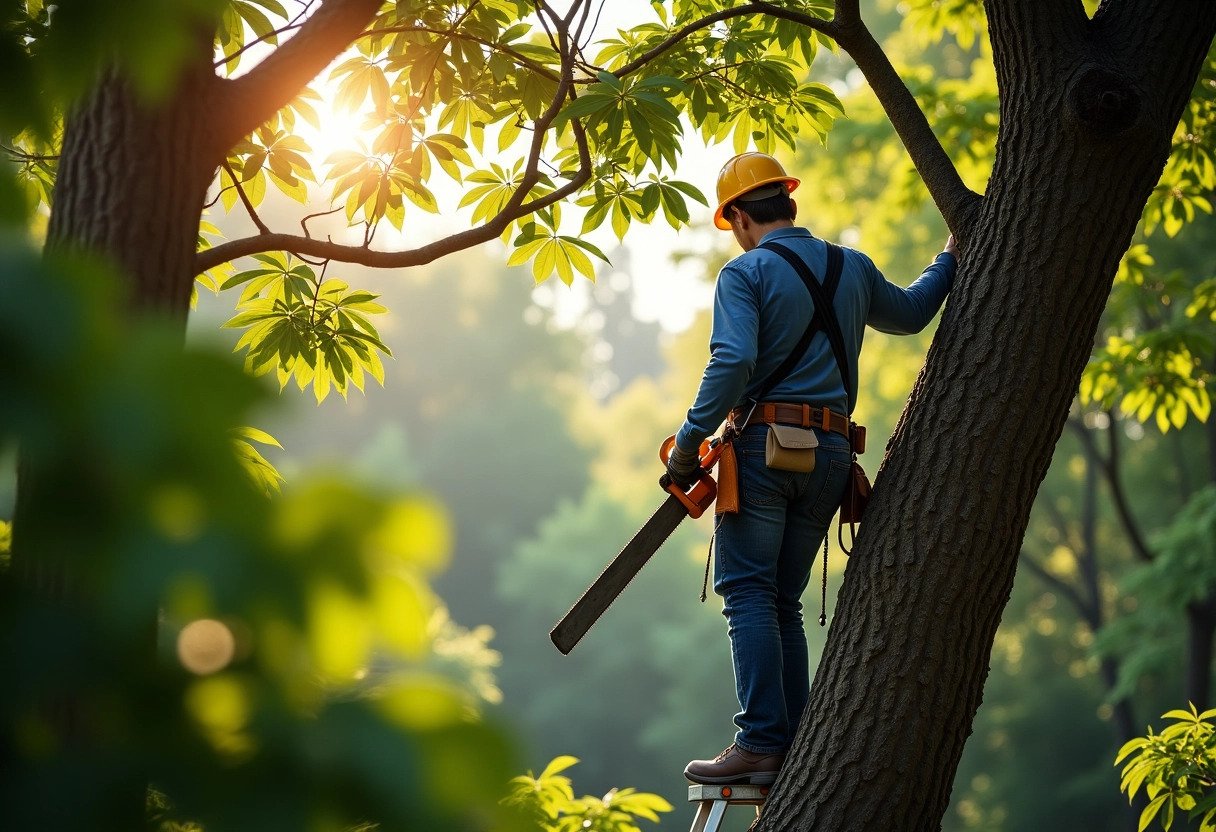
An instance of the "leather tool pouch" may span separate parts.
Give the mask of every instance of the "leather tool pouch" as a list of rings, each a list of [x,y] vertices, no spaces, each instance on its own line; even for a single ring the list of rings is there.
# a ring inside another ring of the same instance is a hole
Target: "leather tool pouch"
[[[856,523],[860,522],[870,496],[871,485],[866,474],[855,458],[851,465],[849,481],[846,487],[840,510],[840,517],[841,523]]]
[[[738,482],[737,461],[733,444],[727,444],[720,455],[718,462],[718,490],[715,509],[715,514],[738,513],[739,509]]]
[[[815,433],[812,429],[774,423],[769,425],[766,443],[766,464],[769,468],[800,472],[811,472],[815,466],[815,453],[819,443]]]

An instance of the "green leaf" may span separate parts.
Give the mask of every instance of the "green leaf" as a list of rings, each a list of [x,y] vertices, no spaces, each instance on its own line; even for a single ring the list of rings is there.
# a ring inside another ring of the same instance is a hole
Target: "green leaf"
[[[282,449],[282,445],[270,434],[255,428],[249,427],[239,427],[234,429],[234,433],[239,437],[260,443],[274,446]]]
[[[1153,799],[1141,813],[1138,826],[1138,832],[1143,832],[1149,825],[1160,810],[1165,801],[1169,797],[1168,793],[1164,793]]]
[[[544,780],[554,776],[578,763],[579,759],[569,755],[562,755],[553,759],[540,774],[537,779]]]

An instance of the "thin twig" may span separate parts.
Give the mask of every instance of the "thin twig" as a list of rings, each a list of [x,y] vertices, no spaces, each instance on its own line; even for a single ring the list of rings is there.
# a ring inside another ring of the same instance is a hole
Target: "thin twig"
[[[510,47],[482,38],[462,32],[446,29],[436,29],[432,27],[420,26],[406,26],[390,26],[371,30],[373,34],[390,33],[408,33],[413,32],[433,34],[445,37],[477,43],[488,48],[499,52],[512,58],[521,65],[554,82],[559,80],[560,76],[547,67],[532,60]]]
[[[308,220],[318,217],[328,215],[343,210],[342,206],[329,210],[330,211],[319,212],[307,215],[301,219],[300,223],[306,237],[311,238],[311,234],[306,224]]]
[[[552,13],[547,4],[542,0],[537,0],[537,17],[541,24],[547,36],[554,51],[561,54],[562,50],[559,45],[545,17],[545,12]],[[557,15],[554,15],[555,20]]]
[[[224,192],[235,187],[233,186],[229,186],[220,189],[213,200],[203,205],[204,210],[209,209],[219,202]]]
[[[232,180],[234,186],[251,219],[262,235],[267,235],[271,233],[270,229],[265,225],[258,215],[255,209],[240,183],[230,163],[226,159],[222,165]]]
[[[45,155],[28,153],[7,145],[0,145],[0,149],[17,158],[23,159],[27,161],[59,161],[60,155]]]
[[[607,0],[600,0],[599,6],[596,13],[594,21],[591,27],[587,31],[587,41],[580,41],[586,19],[581,23],[575,35],[575,39],[577,48],[580,53],[584,49],[590,44],[590,40],[598,27],[601,16]]]
[[[279,29],[269,32],[253,41],[248,42],[235,52],[213,63],[213,68],[217,69],[222,66],[237,58],[248,50],[259,44],[267,41],[271,38],[299,28],[303,23],[293,22]]]

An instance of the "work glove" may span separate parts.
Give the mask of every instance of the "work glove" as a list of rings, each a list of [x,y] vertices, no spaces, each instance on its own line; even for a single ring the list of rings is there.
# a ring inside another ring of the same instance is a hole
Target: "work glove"
[[[667,476],[683,490],[687,491],[699,478],[700,468],[700,459],[697,452],[684,450],[678,444],[673,447],[666,464]],[[665,488],[667,487],[661,478],[660,485]]]

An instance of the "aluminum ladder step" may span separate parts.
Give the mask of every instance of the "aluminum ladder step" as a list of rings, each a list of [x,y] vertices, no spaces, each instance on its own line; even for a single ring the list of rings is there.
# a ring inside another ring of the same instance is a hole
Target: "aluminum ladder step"
[[[738,785],[710,785],[694,784],[689,786],[689,801],[698,804],[690,832],[718,832],[727,808],[733,805],[755,806],[757,815],[765,802],[772,786]]]

